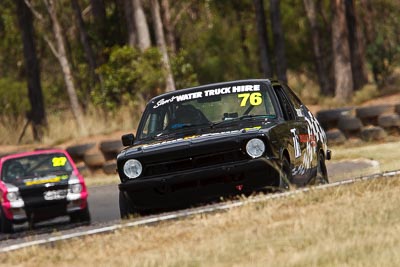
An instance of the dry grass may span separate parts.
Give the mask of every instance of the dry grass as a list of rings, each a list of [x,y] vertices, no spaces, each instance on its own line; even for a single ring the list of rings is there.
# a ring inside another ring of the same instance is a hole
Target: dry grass
[[[135,112],[132,108],[124,107],[113,113],[106,113],[98,109],[91,107],[87,111],[83,119],[87,129],[86,136],[91,136],[110,133],[123,130],[131,130],[135,127],[140,116],[140,112]],[[57,145],[73,139],[83,138],[73,118],[72,113],[68,110],[62,110],[47,114],[47,118],[49,127],[45,134],[44,138],[41,145]],[[21,118],[15,123],[0,123],[0,145],[17,145],[19,137],[27,120]],[[34,143],[30,127],[28,127],[24,136],[21,141],[22,144],[30,144]]]
[[[10,266],[93,266],[97,265],[106,266],[400,266],[400,208],[398,204],[400,200],[400,177],[363,182],[356,184],[297,196],[290,198],[249,205],[222,213],[198,216],[178,221],[164,223],[154,226],[139,227],[121,230],[113,233],[62,242],[47,247],[43,246],[30,248],[6,254],[0,255],[0,264]]]
[[[363,144],[360,146],[348,147],[350,146],[339,146],[331,148],[333,152],[332,160],[344,160],[351,159],[364,158],[378,161],[380,165],[380,171],[389,171],[394,170],[400,168],[398,161],[400,157],[400,141],[393,141],[395,142],[381,143],[375,143]]]

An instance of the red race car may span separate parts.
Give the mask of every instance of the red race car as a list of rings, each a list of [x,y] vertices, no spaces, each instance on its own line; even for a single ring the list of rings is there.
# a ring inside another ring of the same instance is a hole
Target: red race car
[[[32,225],[34,222],[41,221],[65,215],[69,215],[72,222],[90,222],[90,215],[87,201],[88,193],[83,177],[79,172],[70,156],[65,150],[52,149],[54,150],[40,150],[4,156],[0,158],[0,171],[1,175],[0,188],[0,201],[1,205],[0,216],[0,230],[5,233],[13,231],[13,224],[23,223],[27,221]]]

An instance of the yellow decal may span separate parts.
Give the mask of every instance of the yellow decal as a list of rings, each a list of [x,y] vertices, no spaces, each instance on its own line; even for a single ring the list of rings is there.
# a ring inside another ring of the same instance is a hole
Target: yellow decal
[[[25,181],[25,184],[28,186],[41,184],[48,183],[55,183],[60,181],[62,177],[58,176],[57,177],[41,179],[37,179],[29,181]]]
[[[61,180],[64,180],[69,178],[69,175],[64,175],[60,176],[57,177],[60,177]]]
[[[257,130],[261,129],[261,126],[254,126],[256,127],[245,128],[243,129],[247,131],[252,130]]]
[[[262,96],[260,92],[255,92],[257,93],[246,93],[238,94],[238,98],[242,98],[240,105],[241,106],[243,107],[247,105],[247,101],[249,100],[250,105],[255,106],[261,105],[263,101]]]
[[[66,162],[67,162],[67,158],[65,157],[56,157],[52,159],[53,168],[54,167],[60,167],[65,166]]]
[[[184,140],[191,139],[201,136],[199,135],[191,135],[193,136],[188,136],[184,137]]]

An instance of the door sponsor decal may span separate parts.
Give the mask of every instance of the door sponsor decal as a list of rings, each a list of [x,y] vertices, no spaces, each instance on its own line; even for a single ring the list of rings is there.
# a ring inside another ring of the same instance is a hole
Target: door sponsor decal
[[[294,128],[289,131],[292,133],[293,137],[293,145],[295,154],[295,158],[297,158],[301,156],[301,150],[300,146],[299,137],[296,132],[296,128]]]

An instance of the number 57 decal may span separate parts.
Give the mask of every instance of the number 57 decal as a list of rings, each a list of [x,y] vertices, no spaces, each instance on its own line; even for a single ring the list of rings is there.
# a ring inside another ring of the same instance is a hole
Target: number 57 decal
[[[250,105],[255,106],[261,105],[263,101],[262,96],[260,92],[255,92],[257,93],[246,93],[238,94],[238,98],[242,98],[240,105],[242,107],[246,106],[248,101],[249,101]]]

